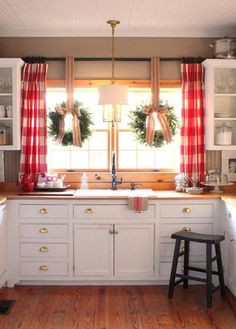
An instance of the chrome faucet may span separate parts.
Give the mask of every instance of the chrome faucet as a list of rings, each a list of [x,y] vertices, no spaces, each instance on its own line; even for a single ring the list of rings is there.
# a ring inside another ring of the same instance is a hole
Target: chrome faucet
[[[116,169],[115,156],[115,152],[113,152],[112,157],[112,172],[111,170],[112,178],[112,188],[110,189],[115,190],[117,190],[117,185],[123,184],[122,183],[122,177],[119,182],[118,180],[117,182],[116,177]]]

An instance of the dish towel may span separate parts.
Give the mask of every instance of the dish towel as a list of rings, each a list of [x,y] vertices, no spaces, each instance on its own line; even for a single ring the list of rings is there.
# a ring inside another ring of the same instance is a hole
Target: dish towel
[[[146,197],[129,197],[128,201],[129,209],[132,210],[133,210],[138,213],[142,213],[144,211],[148,209],[148,198]]]

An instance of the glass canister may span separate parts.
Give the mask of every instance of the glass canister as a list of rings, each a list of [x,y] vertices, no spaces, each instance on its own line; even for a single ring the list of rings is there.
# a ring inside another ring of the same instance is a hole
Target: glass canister
[[[9,126],[8,128],[5,124],[1,123],[0,124],[0,145],[8,145],[9,143],[9,136],[10,138],[9,131]]]
[[[217,145],[231,145],[232,143],[232,127],[227,125],[225,122],[223,122],[218,126],[216,126],[216,130],[215,143]]]

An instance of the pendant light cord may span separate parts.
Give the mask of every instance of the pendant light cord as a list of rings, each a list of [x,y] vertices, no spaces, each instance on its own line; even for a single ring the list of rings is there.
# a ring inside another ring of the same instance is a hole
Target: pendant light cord
[[[113,86],[115,83],[115,39],[114,37],[115,33],[115,29],[116,25],[120,24],[120,21],[116,20],[110,20],[106,22],[108,23],[106,24],[109,24],[111,26],[112,30],[112,78],[111,82]]]

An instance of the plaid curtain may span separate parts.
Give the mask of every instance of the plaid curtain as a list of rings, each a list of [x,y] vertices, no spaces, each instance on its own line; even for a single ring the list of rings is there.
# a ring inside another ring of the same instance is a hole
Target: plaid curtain
[[[22,119],[21,134],[22,134],[21,145],[20,172],[21,173],[29,174],[36,179],[37,174],[47,172],[47,164],[46,160],[47,152],[47,132],[46,119],[47,115],[46,104],[46,84],[47,64],[26,64],[24,68],[22,86],[22,100],[21,115]]]
[[[204,180],[205,163],[204,144],[204,107],[203,84],[203,74],[204,72],[202,64],[181,64],[182,78],[182,115],[181,138],[181,148],[180,146],[181,158],[180,171],[195,179],[202,181]]]

